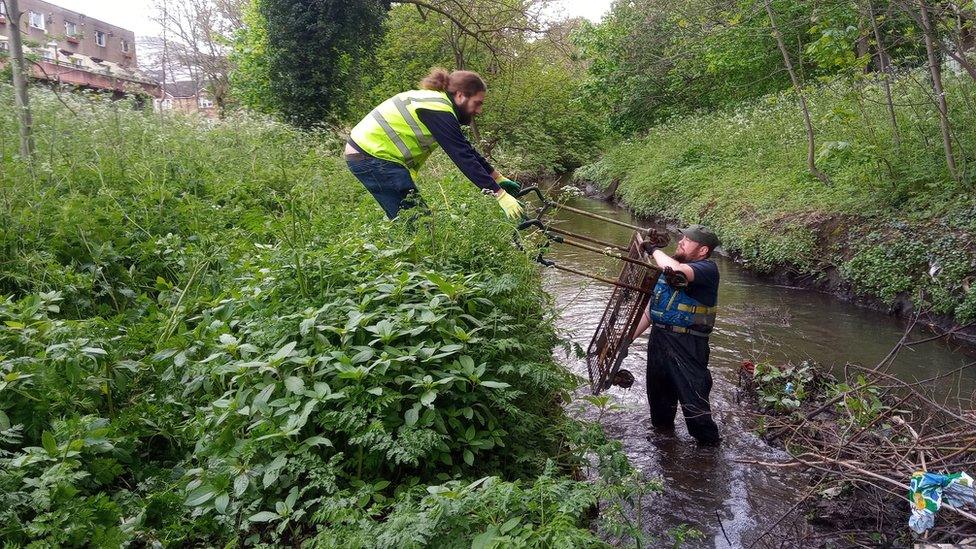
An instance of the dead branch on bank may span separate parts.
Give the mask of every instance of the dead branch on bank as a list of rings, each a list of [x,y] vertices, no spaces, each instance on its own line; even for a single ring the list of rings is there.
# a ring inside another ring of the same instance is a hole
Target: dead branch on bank
[[[918,318],[911,320],[904,335],[888,355],[873,368],[848,363],[841,380],[818,370],[804,383],[804,402],[796,409],[771,404],[769,396],[778,388],[763,385],[761,374],[743,371],[739,381],[743,394],[757,406],[756,417],[765,439],[783,448],[791,458],[782,463],[743,461],[759,467],[796,468],[809,474],[812,490],[754,540],[754,547],[909,546],[915,542],[956,544],[976,538],[976,513],[971,509],[957,509],[944,503],[936,518],[936,525],[923,536],[916,536],[908,527],[910,508],[907,497],[910,476],[917,471],[976,474],[976,412],[973,407],[973,394],[963,394],[958,382],[966,371],[976,367],[975,361],[924,380],[904,381],[888,371],[900,350],[950,336],[959,329],[928,337],[910,339]],[[781,385],[784,378],[771,375]],[[799,389],[786,390],[790,397]]]

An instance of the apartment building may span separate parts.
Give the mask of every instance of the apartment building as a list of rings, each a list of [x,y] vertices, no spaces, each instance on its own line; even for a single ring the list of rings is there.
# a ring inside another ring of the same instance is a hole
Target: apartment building
[[[137,93],[160,97],[161,91],[159,84],[141,74],[138,69],[134,32],[42,0],[20,0],[20,8],[23,13],[20,22],[26,54],[34,54],[39,60],[31,64],[32,76],[38,79],[111,92],[117,95]],[[15,23],[6,11],[5,3],[0,2],[0,50],[9,51],[9,36]]]

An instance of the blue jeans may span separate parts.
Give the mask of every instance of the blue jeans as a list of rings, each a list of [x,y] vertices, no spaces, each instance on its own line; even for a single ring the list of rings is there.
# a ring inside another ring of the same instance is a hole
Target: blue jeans
[[[382,208],[390,220],[395,219],[402,209],[407,209],[424,204],[407,168],[397,163],[376,158],[365,154],[362,159],[347,159],[347,164],[350,170],[372,195]]]

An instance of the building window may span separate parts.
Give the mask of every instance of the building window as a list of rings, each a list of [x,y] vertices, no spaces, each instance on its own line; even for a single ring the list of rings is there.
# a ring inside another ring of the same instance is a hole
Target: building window
[[[102,47],[106,47],[107,39],[106,34],[102,31],[98,31],[96,30],[94,34],[95,36],[95,41],[98,46]]]
[[[128,53],[129,51],[129,44],[127,40],[121,38],[120,43],[121,47],[121,51],[124,53]]]
[[[78,33],[77,27],[76,23],[69,21],[65,21],[65,35],[68,37],[77,37]]]
[[[7,15],[6,4],[5,2],[0,2],[0,16],[4,16],[5,17]]]
[[[44,15],[33,11],[29,11],[29,27],[36,28],[42,30],[46,30],[46,21]]]
[[[3,40],[4,41],[0,41],[0,51],[4,52],[8,52],[9,50],[9,45],[7,41]]]
[[[201,96],[198,100],[198,107],[202,109],[208,109],[213,108],[213,104],[212,100]]]
[[[55,62],[55,57],[53,52],[47,49],[43,49],[45,50],[42,50],[42,59],[49,62]]]

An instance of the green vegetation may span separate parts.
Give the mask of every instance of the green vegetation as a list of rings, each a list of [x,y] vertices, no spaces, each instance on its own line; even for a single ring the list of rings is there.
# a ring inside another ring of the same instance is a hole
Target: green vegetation
[[[629,134],[646,130],[664,118],[699,110],[733,106],[745,100],[783,89],[789,85],[788,75],[779,70],[782,61],[763,15],[752,1],[726,2],[719,6],[711,0],[640,0],[635,2],[615,2],[611,11],[600,24],[586,24],[577,37],[582,53],[592,62],[586,88],[588,100],[605,105],[606,123],[613,131]],[[789,32],[805,42],[810,40],[807,32],[814,3],[778,0],[775,5],[789,13]],[[772,75],[759,81],[756,75]]]
[[[2,141],[3,202],[0,216],[0,418],[0,538],[15,544],[118,546],[123,543],[178,545],[300,544],[318,546],[603,545],[588,527],[589,510],[602,497],[613,515],[639,483],[619,484],[630,471],[616,444],[607,443],[598,427],[568,420],[560,406],[578,382],[553,360],[552,311],[533,263],[510,244],[511,227],[492,202],[469,185],[442,177],[421,182],[433,213],[410,223],[390,223],[332,152],[340,142],[330,134],[305,133],[252,115],[210,126],[179,117],[134,111],[127,103],[33,91],[39,153],[32,169],[14,154],[15,139]],[[2,87],[1,135],[15,134],[9,88]]]
[[[881,400],[891,400],[874,382],[869,382],[865,375],[859,373],[841,381],[816,363],[805,361],[799,364],[778,365],[765,362],[755,364],[752,376],[745,371],[741,374],[744,382],[744,395],[752,399],[760,413],[758,428],[765,435],[766,422],[774,418],[784,419],[793,422],[800,422],[815,410],[819,409],[832,415],[829,421],[834,429],[847,429],[873,427],[879,416],[892,412],[892,407]]]
[[[233,94],[248,108],[275,115],[304,126],[320,123],[351,127],[378,104],[396,93],[411,89],[435,66],[478,71],[488,83],[484,115],[478,118],[471,134],[472,141],[501,171],[518,180],[563,174],[594,159],[605,131],[597,104],[580,100],[587,67],[570,40],[579,23],[565,22],[553,26],[540,35],[526,30],[541,27],[536,15],[542,4],[536,0],[504,2],[486,1],[472,2],[462,10],[449,3],[434,3],[478,37],[464,34],[446,14],[413,5],[400,4],[381,14],[378,2],[366,2],[356,8],[342,7],[348,2],[325,2],[313,9],[298,1],[255,0],[245,12],[246,26],[238,32],[232,59]],[[319,33],[312,33],[320,42],[306,40],[305,27],[325,28]],[[318,26],[305,23],[305,19],[324,22]],[[366,12],[352,17],[353,10]]]
[[[516,179],[549,176],[567,172],[592,160],[605,133],[597,106],[579,99],[586,69],[574,49],[565,47],[576,27],[570,23],[552,28],[542,40],[511,32],[500,32],[489,40],[493,49],[472,39],[462,40],[454,36],[447,20],[431,12],[423,19],[414,6],[401,5],[388,12],[384,40],[377,50],[375,70],[370,74],[358,111],[364,113],[391,95],[414,88],[433,66],[462,67],[481,73],[488,83],[484,114],[476,119],[475,144],[505,173]],[[493,14],[478,14],[493,26],[518,28],[533,24],[521,9],[496,15],[491,11],[492,2],[480,2],[474,7]]]
[[[585,24],[575,38],[583,56],[591,62],[584,88],[586,99],[602,106],[606,124],[615,132],[625,135],[643,132],[672,117],[692,114],[702,110],[733,109],[742,103],[789,88],[791,83],[772,33],[763,0],[640,0],[616,2],[600,24]],[[887,55],[916,67],[924,49],[917,40],[904,40],[904,36],[913,34],[911,15],[892,8],[893,2],[876,0],[873,9],[870,2],[769,0],[787,44],[797,72],[809,80],[862,71],[872,63],[867,51],[871,9],[883,14],[880,32],[886,41]]]
[[[252,27],[243,32],[241,47],[248,48],[246,57],[254,70],[247,73],[251,75],[249,98],[258,105],[266,104],[286,120],[303,127],[334,120],[346,114],[351,95],[357,91],[356,85],[372,57],[372,50],[382,33],[382,21],[389,3],[376,0],[347,1],[339,0],[322,0],[315,2],[288,0],[255,0],[254,8],[260,17],[251,17]],[[263,95],[253,93],[255,87],[262,87],[267,93]]]
[[[901,142],[896,146],[885,110],[883,90],[876,79],[863,79],[856,87],[842,88],[824,86],[805,90],[822,142],[818,149],[818,163],[830,176],[834,185],[826,186],[805,171],[802,122],[794,94],[788,92],[768,96],[729,111],[696,114],[673,119],[650,130],[647,136],[617,144],[599,161],[577,171],[576,178],[607,187],[619,180],[618,196],[638,213],[680,221],[709,223],[722,235],[725,249],[755,271],[770,273],[778,269],[827,284],[837,275],[856,290],[894,306],[901,298],[918,299],[920,291],[933,311],[965,322],[976,318],[976,293],[969,291],[976,265],[976,212],[971,181],[954,182],[947,174],[941,149],[930,140],[938,130],[938,117],[913,81],[919,74],[910,74],[894,82],[895,94],[906,106],[897,110]],[[976,98],[976,89],[966,75],[947,79],[949,102],[970,106]],[[976,124],[976,111],[962,107],[952,112],[952,126],[965,129]],[[960,131],[955,134],[960,150],[975,150],[974,134]]]

